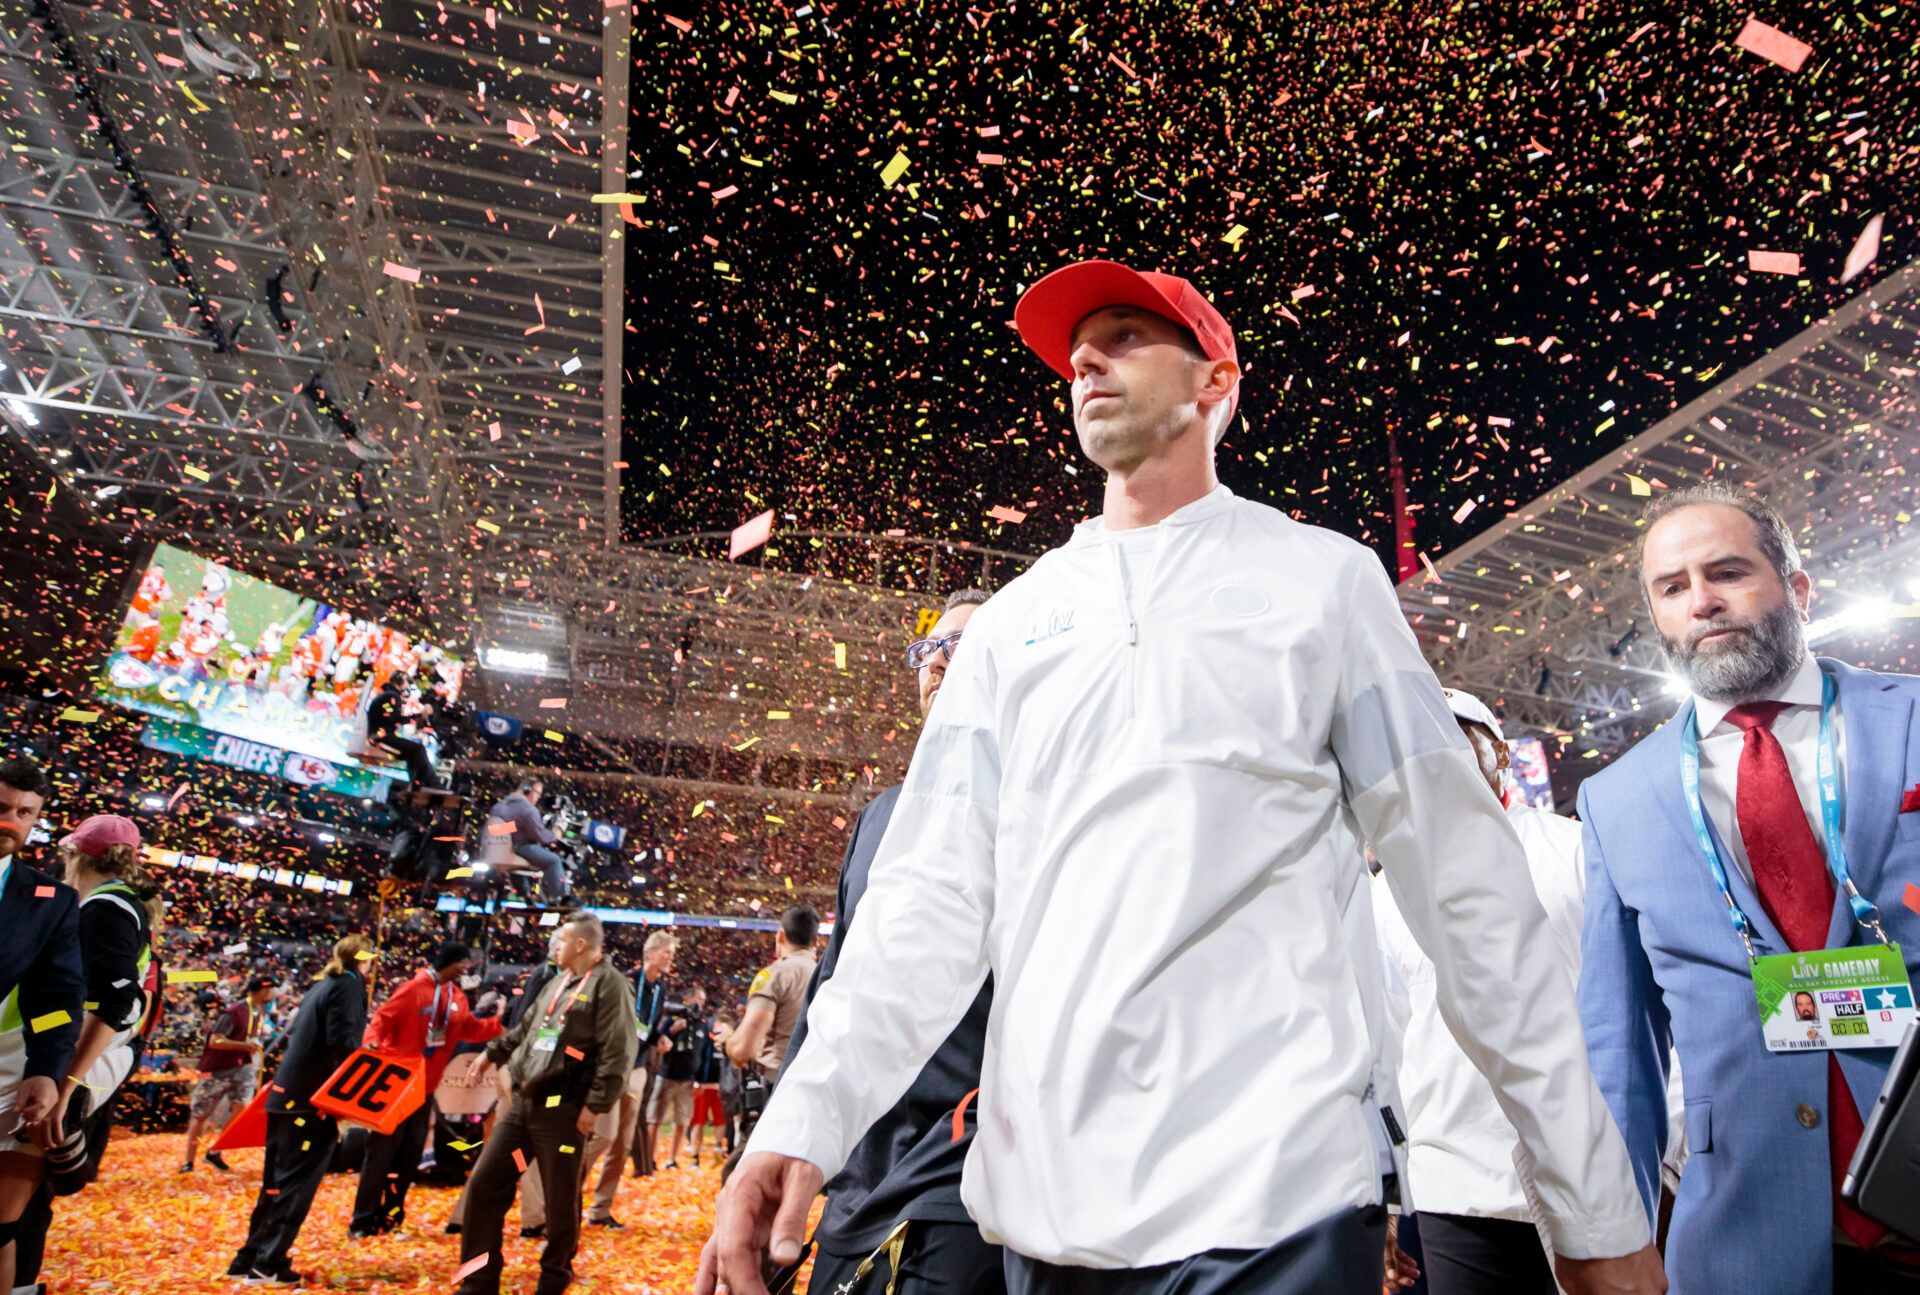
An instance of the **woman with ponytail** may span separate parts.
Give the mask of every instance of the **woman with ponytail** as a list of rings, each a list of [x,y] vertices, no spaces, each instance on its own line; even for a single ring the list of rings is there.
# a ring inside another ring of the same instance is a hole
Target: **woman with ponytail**
[[[145,871],[138,825],[124,816],[106,814],[89,817],[58,843],[65,881],[80,895],[79,926],[88,1005],[73,1063],[60,1086],[60,1100],[51,1123],[57,1129],[103,1114],[108,1101],[138,1060],[138,1029],[156,1003],[148,985],[154,932],[165,911]],[[88,1128],[90,1164],[96,1168],[107,1130]],[[69,1119],[69,1106],[80,1106]]]
[[[339,1126],[334,1118],[320,1114],[310,1103],[314,1094],[360,1045],[368,1017],[366,974],[376,954],[372,940],[355,933],[336,942],[332,958],[304,998],[291,1027],[287,1049],[268,1089],[266,1150],[261,1190],[250,1220],[247,1237],[226,1274],[259,1285],[298,1286],[299,1280],[289,1255],[332,1157]]]

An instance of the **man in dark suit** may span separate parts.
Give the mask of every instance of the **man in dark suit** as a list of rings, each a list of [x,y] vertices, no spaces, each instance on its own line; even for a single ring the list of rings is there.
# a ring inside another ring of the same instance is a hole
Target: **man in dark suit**
[[[892,1110],[867,1132],[843,1169],[824,1189],[829,1199],[813,1237],[818,1249],[810,1289],[829,1295],[849,1289],[911,1295],[957,1292],[980,1295],[1005,1289],[1001,1248],[985,1242],[960,1199],[961,1171],[974,1134],[968,1096],[977,1088],[992,997],[991,977],[960,1022]],[[835,928],[806,995],[808,1004],[834,970],[901,788],[884,789],[859,814],[843,862],[837,899]],[[929,637],[909,648],[909,666],[916,671],[923,717],[940,688],[967,621],[988,596],[979,590],[961,590],[950,596]],[[861,1265],[904,1227],[901,1249],[880,1258],[863,1281],[855,1279]],[[804,1016],[789,1044],[787,1062],[797,1056],[806,1037]]]
[[[15,1238],[22,1210],[40,1179],[45,1161],[21,1148],[31,1129],[49,1117],[58,1102],[58,1086],[73,1058],[82,1022],[85,985],[78,930],[77,892],[49,875],[25,864],[19,857],[52,790],[40,765],[26,756],[0,759],[0,933],[0,1023],[10,1030],[25,1030],[21,1048],[0,1054],[0,1189],[0,1292],[12,1290],[15,1267]],[[48,1134],[41,1129],[34,1134],[43,1142]]]
[[[261,1190],[251,1217],[247,1237],[226,1274],[255,1284],[298,1285],[300,1279],[292,1269],[290,1253],[331,1161],[338,1134],[338,1120],[321,1114],[310,1104],[313,1095],[359,1046],[368,1020],[366,969],[374,954],[374,944],[358,933],[339,939],[319,982],[307,992],[294,1021],[286,1052],[268,1087],[266,1151]]]
[[[1920,962],[1920,915],[1906,901],[1920,868],[1920,736],[1920,679],[1865,671],[1809,656],[1804,631],[1812,591],[1788,527],[1761,499],[1712,484],[1668,492],[1649,509],[1638,574],[1672,668],[1693,694],[1676,717],[1581,788],[1589,892],[1579,999],[1595,1077],[1624,1136],[1650,1219],[1660,1196],[1670,1044],[1683,1074],[1687,1159],[1672,1215],[1665,1258],[1673,1295],[1920,1292],[1912,1246],[1844,1205],[1836,1190],[1890,1066],[1891,1047],[1847,1046],[1864,1026],[1797,1022],[1790,989],[1819,987],[1837,1004],[1849,993],[1891,1032],[1913,1018],[1911,976]],[[1868,990],[1806,985],[1797,954],[1891,945],[1884,957],[1846,959],[1884,967],[1883,984]],[[1784,978],[1755,958],[1787,955]]]

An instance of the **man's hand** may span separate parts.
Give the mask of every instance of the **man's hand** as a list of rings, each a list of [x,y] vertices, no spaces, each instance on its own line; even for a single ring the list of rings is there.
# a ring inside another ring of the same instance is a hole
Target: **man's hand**
[[[1567,1295],[1662,1295],[1669,1289],[1661,1257],[1653,1245],[1649,1244],[1637,1252],[1614,1258],[1581,1260],[1558,1255],[1555,1260],[1555,1271],[1559,1284]]]
[[[1419,1266],[1413,1258],[1398,1246],[1397,1235],[1400,1215],[1389,1215],[1385,1244],[1384,1265],[1384,1286],[1387,1291],[1399,1291],[1408,1289],[1418,1281],[1420,1274]]]
[[[761,1274],[761,1260],[769,1252],[775,1264],[790,1264],[799,1259],[809,1210],[824,1181],[822,1171],[808,1161],[764,1152],[745,1155],[720,1195],[714,1230],[702,1252],[695,1288],[696,1295],[768,1295]]]
[[[591,1138],[599,1117],[596,1113],[583,1107],[576,1120],[576,1130],[582,1138]]]
[[[672,1043],[669,1038],[663,1037],[657,1041],[656,1050],[663,1055],[671,1051]]]
[[[52,1113],[58,1100],[58,1088],[52,1078],[45,1076],[34,1076],[23,1079],[17,1087],[14,1108],[22,1127],[38,1124]]]

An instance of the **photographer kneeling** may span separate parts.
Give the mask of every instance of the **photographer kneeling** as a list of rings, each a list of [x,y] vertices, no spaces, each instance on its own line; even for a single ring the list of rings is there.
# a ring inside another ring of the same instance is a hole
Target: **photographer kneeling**
[[[498,832],[509,837],[513,854],[542,870],[541,895],[548,904],[557,904],[568,896],[570,889],[564,859],[551,848],[560,840],[546,825],[536,807],[544,788],[543,781],[535,776],[523,780],[517,789],[496,803],[489,811],[489,833],[495,832],[495,824],[503,823],[511,826],[511,833]]]

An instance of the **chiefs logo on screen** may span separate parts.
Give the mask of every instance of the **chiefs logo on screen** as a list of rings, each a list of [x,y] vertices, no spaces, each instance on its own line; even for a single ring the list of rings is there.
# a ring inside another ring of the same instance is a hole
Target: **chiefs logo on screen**
[[[301,785],[318,786],[327,786],[334,782],[338,773],[334,765],[320,758],[292,753],[288,758],[284,770],[284,775],[288,780]]]

